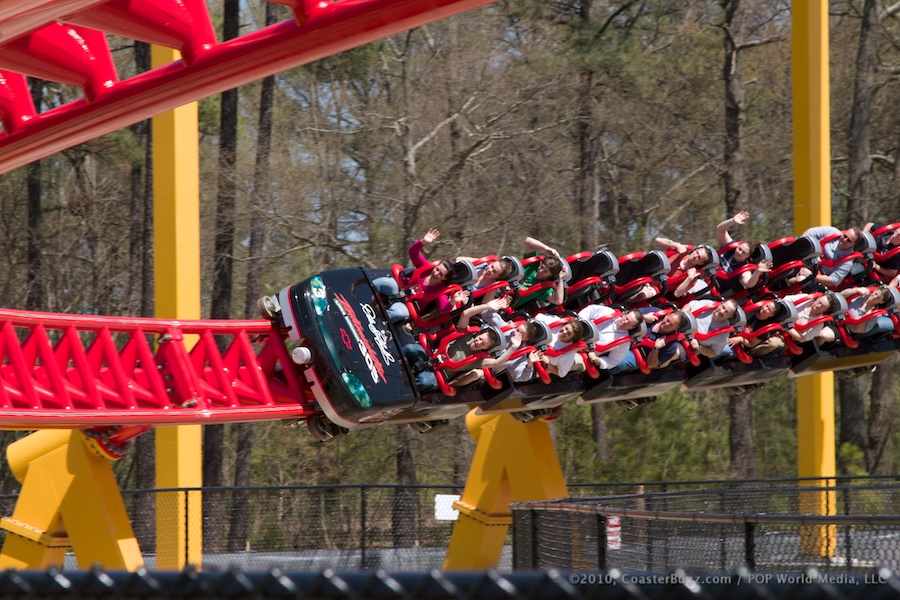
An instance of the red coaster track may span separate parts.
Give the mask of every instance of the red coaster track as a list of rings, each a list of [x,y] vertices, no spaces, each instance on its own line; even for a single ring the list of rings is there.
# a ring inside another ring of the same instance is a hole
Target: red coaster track
[[[5,133],[0,137],[0,174],[176,107],[378,39],[490,3],[496,0],[274,0],[291,8],[295,18],[218,44],[204,0],[0,0],[0,119]],[[118,79],[105,33],[178,49],[183,59],[124,80]],[[31,98],[26,75],[82,88],[84,97],[38,115]]]
[[[307,417],[314,414],[312,394],[289,358],[280,333],[272,330],[268,321],[180,321],[159,319],[52,314],[0,309],[0,429],[86,428],[123,425],[163,425],[235,422]],[[255,348],[252,340],[259,335],[262,348]],[[198,340],[189,351],[184,342]]]

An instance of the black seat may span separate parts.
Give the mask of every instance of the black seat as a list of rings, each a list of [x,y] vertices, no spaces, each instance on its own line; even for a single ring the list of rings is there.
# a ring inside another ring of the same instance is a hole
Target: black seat
[[[782,244],[776,244],[770,245],[770,250],[775,268],[792,261],[807,261],[822,255],[822,249],[819,242],[813,238],[808,236],[803,236],[795,238],[793,242]]]
[[[607,250],[601,250],[596,253],[588,257],[569,262],[570,276],[569,283],[573,284],[589,277],[597,277],[606,278],[614,276],[619,273],[619,267],[618,260],[613,253]]]
[[[671,269],[671,265],[666,254],[658,250],[653,250],[636,259],[619,263],[619,271],[617,277],[618,284],[623,285],[635,279],[643,277],[656,277],[667,274]]]
[[[602,301],[609,297],[614,291],[614,285],[619,268],[618,260],[609,250],[602,250],[588,257],[569,261],[570,276],[567,286],[565,308],[576,311],[588,304]]]

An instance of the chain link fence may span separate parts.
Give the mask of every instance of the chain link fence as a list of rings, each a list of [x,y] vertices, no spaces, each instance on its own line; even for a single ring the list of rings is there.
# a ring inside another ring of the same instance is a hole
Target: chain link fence
[[[900,570],[900,485],[895,478],[835,478],[822,485],[816,480],[767,480],[731,482],[717,489],[711,482],[691,482],[634,486],[639,493],[622,493],[545,502],[513,504],[514,568],[617,569],[632,571],[664,572],[677,568],[722,572],[744,567],[766,571],[795,571],[812,565],[827,572],[866,572],[878,567]]]
[[[459,486],[395,485],[312,485],[308,486],[203,488],[199,490],[124,491],[123,496],[148,567],[152,568],[155,548],[156,507],[173,504],[156,502],[160,494],[180,494],[185,500],[185,528],[193,510],[202,510],[203,567],[263,570],[274,568],[309,571],[331,568],[357,569],[424,570],[441,568],[455,521],[451,503],[463,492]],[[507,553],[506,568],[511,566],[511,553]]]
[[[521,567],[551,567],[577,569],[618,568],[663,572],[680,567],[729,572],[742,565],[758,569],[789,568],[796,565],[821,564],[830,569],[868,568],[876,564],[900,571],[900,517],[895,516],[900,505],[900,478],[833,479],[834,485],[814,491],[836,517],[820,522],[808,516],[801,492],[810,492],[815,481],[779,480],[569,484],[570,500],[514,506],[514,521],[498,566],[502,572]],[[455,522],[452,501],[462,493],[461,485],[302,485],[292,486],[123,491],[123,498],[148,569],[155,567],[157,509],[184,512],[165,515],[189,533],[188,523],[202,510],[203,566],[216,569],[315,571],[328,568],[404,571],[441,569]],[[828,548],[828,559],[816,560],[817,547],[804,554],[804,538]],[[3,515],[12,515],[17,496],[0,496]],[[75,557],[69,556],[63,567],[76,570]],[[182,502],[163,501],[163,494],[176,495]]]

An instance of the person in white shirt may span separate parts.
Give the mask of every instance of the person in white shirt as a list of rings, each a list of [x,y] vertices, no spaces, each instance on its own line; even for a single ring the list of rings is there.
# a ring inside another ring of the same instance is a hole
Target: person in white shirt
[[[563,325],[553,333],[546,352],[536,354],[536,358],[542,362],[549,373],[564,378],[574,367],[577,372],[580,363],[576,363],[577,349],[572,346],[582,340],[584,333],[582,323],[575,317],[568,317]],[[559,317],[543,314],[537,314],[535,319],[551,325],[559,321]]]
[[[811,320],[833,311],[838,305],[835,297],[830,293],[825,293],[818,297],[802,294],[786,296],[784,300],[791,302],[797,307],[798,316],[795,325],[805,325]],[[798,343],[808,342],[814,339],[820,343],[827,343],[835,340],[835,333],[833,329],[825,327],[825,323],[820,323],[812,327],[799,332],[794,326],[788,330],[788,334]]]
[[[617,319],[608,319],[595,325],[598,335],[595,346],[602,348],[620,338],[629,336],[631,331],[640,325],[643,321],[643,317],[640,311],[635,309],[622,314],[609,306],[593,304],[583,308],[579,313],[580,318],[593,322],[604,317],[608,317],[615,314],[621,314]],[[631,353],[631,343],[621,343],[606,351],[600,351],[590,350],[587,354],[590,361],[600,369],[609,370],[618,366]]]

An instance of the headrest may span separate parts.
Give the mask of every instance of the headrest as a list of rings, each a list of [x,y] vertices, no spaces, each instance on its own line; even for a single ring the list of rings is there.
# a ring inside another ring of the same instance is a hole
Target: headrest
[[[684,322],[679,326],[678,331],[686,335],[690,335],[698,331],[698,324],[696,319],[693,315],[686,311],[682,311],[686,318]]]
[[[740,306],[738,306],[733,316],[729,319],[729,323],[734,327],[741,327],[745,326],[747,322],[747,318],[746,314]]]
[[[581,323],[583,332],[582,337],[582,341],[589,344],[595,343],[599,338],[599,331],[593,322],[587,319],[580,318],[577,320]]]
[[[900,289],[892,287],[887,288],[890,292],[891,296],[888,300],[884,305],[884,309],[894,309],[900,307]]]
[[[806,260],[822,256],[822,249],[819,241],[809,236],[800,236],[791,244],[792,254],[791,258],[795,260]]]
[[[665,253],[659,250],[654,250],[645,254],[641,260],[643,271],[638,276],[651,277],[661,275],[668,274],[671,269],[671,264]]]
[[[827,313],[832,316],[838,316],[844,314],[848,311],[849,307],[846,299],[843,295],[832,292],[826,292],[824,293],[833,296],[837,303],[835,308]]]
[[[533,319],[529,319],[528,321],[535,326],[535,334],[528,344],[535,346],[548,344],[550,342],[552,335],[549,326],[544,322]]]
[[[597,252],[591,260],[597,267],[596,271],[592,274],[601,277],[608,277],[618,274],[620,270],[617,257],[611,252],[605,249]]]
[[[773,321],[783,324],[789,324],[795,322],[799,316],[796,306],[792,303],[782,299],[774,300],[778,306]]]
[[[869,232],[863,231],[854,245],[855,251],[865,255],[871,255],[876,251],[877,247],[876,241],[873,235]]]
[[[503,256],[499,259],[513,266],[509,275],[503,279],[507,281],[512,282],[517,282],[524,278],[524,268],[521,262],[521,260],[513,256]]]
[[[632,337],[634,341],[639,341],[645,337],[647,333],[647,327],[646,323],[642,320],[635,328],[631,329],[628,333]]]
[[[772,261],[773,257],[771,249],[767,245],[763,244],[759,244],[755,250],[754,250],[749,259],[750,263],[756,264],[763,260]]]
[[[476,270],[474,266],[470,261],[462,260],[457,260],[453,262],[453,271],[445,282],[448,284],[454,284],[465,286],[474,284],[478,278]]]

